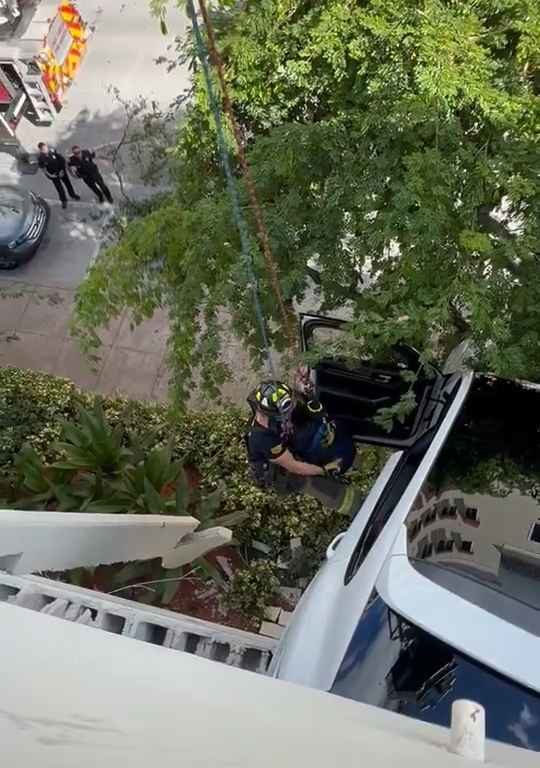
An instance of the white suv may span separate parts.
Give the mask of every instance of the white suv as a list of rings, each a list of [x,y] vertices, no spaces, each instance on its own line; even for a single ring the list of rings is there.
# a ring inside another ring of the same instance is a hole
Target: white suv
[[[470,698],[486,706],[488,737],[540,751],[540,416],[540,390],[534,385],[467,373],[442,374],[436,371],[417,383],[418,408],[408,421],[387,434],[369,420],[380,405],[392,405],[404,390],[399,366],[413,364],[414,350],[400,350],[396,367],[363,363],[353,371],[334,360],[323,360],[314,371],[318,395],[331,414],[348,419],[359,441],[384,445],[395,450],[350,526],[329,545],[326,561],[304,594],[279,645],[269,671],[273,676],[342,695],[438,724],[449,725],[451,705],[454,698]],[[303,319],[305,346],[322,329],[337,329],[339,321],[309,316]]]

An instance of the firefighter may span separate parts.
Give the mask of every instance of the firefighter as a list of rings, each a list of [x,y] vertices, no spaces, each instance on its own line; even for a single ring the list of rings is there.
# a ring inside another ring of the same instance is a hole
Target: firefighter
[[[53,183],[58,193],[63,209],[67,208],[67,199],[64,185],[71,199],[79,201],[80,197],[75,191],[67,172],[65,158],[53,148],[49,148],[46,143],[40,142],[38,145],[39,154],[38,163],[40,168],[42,168],[45,174]]]
[[[249,394],[248,402],[252,410],[252,418],[246,440],[248,458],[256,483],[263,488],[272,488],[281,493],[304,493],[314,496],[325,505],[345,513],[351,513],[360,500],[354,488],[343,481],[343,475],[352,466],[356,451],[352,438],[344,426],[331,421],[327,417],[320,403],[314,400],[305,400],[297,395],[284,382],[264,381]]]
[[[95,161],[95,151],[88,149],[82,149],[77,145],[72,146],[72,154],[68,161],[68,165],[75,175],[83,181],[95,194],[100,204],[106,199],[108,203],[113,203],[113,199],[110,191],[105,183],[97,165]]]

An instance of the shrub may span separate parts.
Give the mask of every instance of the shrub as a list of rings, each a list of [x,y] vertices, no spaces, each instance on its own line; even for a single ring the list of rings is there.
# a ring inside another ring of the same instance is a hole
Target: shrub
[[[222,601],[228,608],[236,610],[245,616],[260,620],[264,618],[265,607],[272,603],[272,598],[279,584],[275,565],[266,561],[256,561],[249,566],[236,572]]]
[[[2,368],[0,372],[0,472],[6,474],[12,471],[15,457],[25,443],[29,443],[45,458],[56,458],[57,454],[54,450],[50,451],[52,444],[60,439],[62,431],[61,420],[74,417],[77,402],[86,400],[87,396],[78,392],[71,382],[42,374],[11,368]]]
[[[308,576],[316,570],[330,540],[347,525],[342,517],[308,497],[282,496],[260,489],[252,483],[246,459],[243,437],[248,419],[239,409],[228,408],[213,412],[188,412],[181,415],[173,414],[162,404],[131,401],[121,398],[105,398],[80,392],[71,382],[44,374],[10,368],[0,369],[0,475],[12,480],[16,477],[15,458],[25,443],[30,444],[47,464],[63,459],[58,443],[62,439],[62,420],[76,421],[80,407],[90,408],[99,401],[108,424],[154,448],[172,445],[172,458],[197,469],[201,480],[200,494],[207,495],[220,488],[220,504],[216,514],[246,513],[246,518],[234,533],[248,561],[231,593],[231,598],[258,609],[260,602],[257,590],[264,564],[257,562],[249,564],[251,558],[250,543],[255,540],[266,544],[269,549],[268,559],[274,561],[289,549],[290,538],[301,538],[309,564]],[[377,449],[367,448],[362,451],[361,467],[355,474],[355,483],[367,491],[379,471],[384,453]],[[287,572],[282,572],[282,580],[287,580]]]

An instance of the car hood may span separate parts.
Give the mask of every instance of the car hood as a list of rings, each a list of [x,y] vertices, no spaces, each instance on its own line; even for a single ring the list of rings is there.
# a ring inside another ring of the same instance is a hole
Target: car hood
[[[26,192],[19,190],[15,187],[0,185],[0,244],[6,244],[21,235],[29,225],[33,210],[33,204],[30,195]]]

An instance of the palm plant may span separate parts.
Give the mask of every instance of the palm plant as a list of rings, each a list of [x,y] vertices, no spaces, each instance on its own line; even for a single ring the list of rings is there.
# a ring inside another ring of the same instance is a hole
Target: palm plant
[[[112,491],[114,498],[125,505],[126,509],[133,513],[154,514],[187,514],[187,492],[180,481],[184,476],[182,463],[172,459],[172,442],[164,447],[152,449],[146,456],[136,463],[127,465],[122,471],[118,478],[109,483],[109,487]]]
[[[132,451],[123,446],[123,427],[119,425],[113,429],[107,422],[101,405],[97,402],[93,409],[89,410],[79,407],[78,412],[79,424],[63,421],[64,442],[56,442],[54,447],[64,454],[64,458],[52,465],[59,469],[93,472],[105,475],[116,475],[132,460]]]
[[[60,511],[98,513],[124,513],[190,515],[199,520],[198,530],[219,526],[231,527],[241,522],[247,514],[242,511],[219,516],[222,492],[220,487],[207,494],[190,483],[182,462],[174,458],[172,440],[165,446],[151,447],[152,437],[142,440],[127,436],[120,428],[113,429],[108,423],[99,403],[92,410],[78,409],[78,423],[64,422],[62,440],[53,446],[61,453],[61,458],[52,464],[46,465],[33,447],[25,445],[16,459],[17,485],[10,493],[6,506],[33,509],[53,508]],[[129,588],[134,581],[150,578],[153,586],[140,594],[140,598],[167,605],[178,589],[178,581],[185,577],[184,568],[166,569],[156,560],[151,562],[136,562],[111,567],[107,580],[115,588]],[[220,569],[205,558],[200,558],[189,567],[205,578],[211,578],[223,587],[226,583]],[[95,569],[74,569],[73,578],[93,585]]]
[[[52,506],[59,511],[104,512],[125,512],[118,499],[114,499],[101,472],[84,472],[67,467],[67,461],[46,466],[33,447],[27,444],[21,450],[15,461],[17,476],[17,486],[12,492],[10,505],[16,508],[37,509]]]

